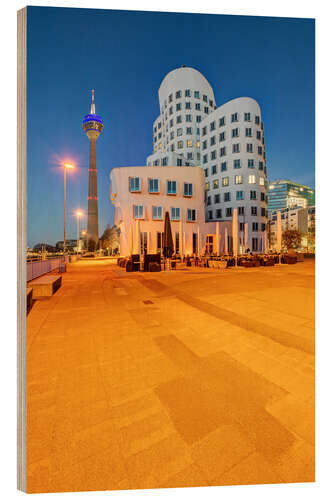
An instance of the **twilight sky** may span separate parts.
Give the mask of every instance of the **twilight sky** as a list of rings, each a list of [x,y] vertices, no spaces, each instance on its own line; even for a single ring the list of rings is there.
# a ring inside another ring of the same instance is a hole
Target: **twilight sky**
[[[73,212],[79,208],[87,213],[89,142],[81,127],[83,117],[90,110],[90,89],[95,88],[96,112],[102,116],[105,128],[97,142],[97,155],[100,234],[108,223],[113,224],[114,211],[109,199],[109,174],[112,167],[145,165],[146,158],[152,151],[152,123],[159,113],[158,89],[163,78],[170,71],[184,64],[200,71],[213,87],[217,106],[237,97],[250,96],[260,103],[265,129],[268,179],[286,178],[315,187],[315,20],[265,17],[182,14],[64,8],[28,7],[28,246],[43,242],[54,244],[63,238],[63,172],[61,165],[64,160],[75,162],[76,169],[68,174],[68,238],[76,238],[76,221]],[[86,224],[85,217],[81,223],[82,229]]]

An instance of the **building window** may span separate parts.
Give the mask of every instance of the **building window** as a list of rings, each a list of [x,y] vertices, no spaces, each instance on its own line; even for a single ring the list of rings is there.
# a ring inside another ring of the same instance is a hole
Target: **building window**
[[[181,136],[182,134],[182,128],[178,128],[177,131],[177,136]]]
[[[210,139],[210,144],[211,146],[215,145],[216,141],[216,136],[212,136]]]
[[[195,222],[196,220],[196,210],[194,209],[188,209],[187,212],[187,221],[190,222]]]
[[[185,92],[185,97],[190,97],[191,96],[191,92],[190,89],[186,89]]]
[[[204,140],[202,143],[202,148],[203,150],[207,149],[207,140]]]
[[[220,127],[225,125],[225,117],[221,117],[219,121],[219,125]]]
[[[187,140],[187,147],[192,147],[193,143],[192,145],[192,140]]]
[[[196,143],[197,148],[200,148],[200,141],[199,139]]]
[[[203,136],[207,134],[207,127],[206,126],[202,128],[202,134]]]
[[[239,230],[240,232],[244,232],[244,222],[240,222],[239,225]]]
[[[261,192],[261,201],[265,201],[265,193]]]
[[[240,159],[236,159],[235,161],[234,159],[234,169],[238,169],[242,167],[241,166]]]
[[[187,155],[187,159],[189,160],[193,160],[193,153],[192,152],[188,152]]]
[[[173,180],[168,180],[167,183],[167,194],[169,195],[173,195],[177,194],[177,182]]]
[[[192,127],[187,127],[186,130],[186,134],[188,135],[192,135]]]
[[[226,154],[226,148],[225,146],[221,148],[220,149],[220,157],[225,156]]]
[[[237,128],[233,129],[232,130],[232,135],[233,139],[234,137],[238,137],[239,135],[239,129]]]
[[[236,175],[235,178],[235,184],[242,184],[242,175]]]
[[[194,91],[194,98],[195,98],[199,99],[200,98],[200,94],[199,91]]]
[[[211,100],[209,100],[209,104],[212,108],[213,106],[213,101]]]
[[[231,115],[231,121],[232,123],[237,122],[238,122],[238,113],[235,113]]]
[[[160,186],[159,179],[149,179],[148,181],[149,189],[149,193],[159,193],[160,191]]]
[[[210,221],[213,217],[213,212],[214,211],[210,210],[208,212],[208,218]]]
[[[220,194],[215,194],[214,197],[214,202],[215,204],[219,204],[220,202]]]
[[[205,177],[208,177],[208,168],[206,168],[204,169],[205,175]]]
[[[266,225],[267,224],[263,223],[261,225],[261,231],[265,231],[266,229]]]
[[[211,175],[213,175],[217,173],[217,166],[215,165],[211,167]]]
[[[193,184],[191,183],[184,183],[184,196],[189,197],[193,196]]]
[[[261,140],[261,133],[262,132],[258,131],[256,133],[256,138],[259,140]]]
[[[240,215],[244,216],[245,212],[245,210],[244,206],[239,206],[238,209],[238,215]]]
[[[258,154],[261,155],[262,155],[262,147],[260,146],[258,146]]]
[[[202,97],[204,102],[208,102],[208,100],[207,95],[203,95]]]
[[[211,196],[208,196],[207,199],[207,206],[211,205]]]
[[[225,132],[223,132],[219,134],[219,138],[220,142],[224,141],[225,139]]]
[[[215,160],[216,158],[216,150],[215,150],[211,152],[211,160]]]
[[[258,125],[260,124],[260,117],[259,116],[255,116],[255,124]]]
[[[252,231],[253,231],[257,232],[258,230],[258,222],[253,222],[252,225]]]
[[[261,208],[261,216],[264,217],[266,216],[266,209],[265,208]]]
[[[185,102],[185,109],[191,109],[191,102]]]
[[[176,93],[176,97],[177,99],[181,97],[181,92],[179,89]]]
[[[171,152],[174,152],[175,147],[174,144],[171,144],[170,149]]]
[[[256,180],[255,182],[255,175],[249,175],[249,179],[248,180],[249,184],[255,184]]]
[[[135,205],[133,206],[134,212],[134,218],[137,219],[143,219],[143,215],[144,209],[143,205]]]
[[[169,122],[170,129],[172,126],[173,128],[173,120],[172,118]]]
[[[222,162],[221,165],[221,172],[227,171],[227,162]]]
[[[200,103],[195,103],[195,110],[200,110]]]
[[[248,168],[254,168],[254,160],[252,159],[248,159]]]
[[[207,154],[206,154],[204,155],[203,156],[203,164],[207,163]]]
[[[178,115],[176,119],[177,124],[178,123],[181,123],[182,122],[182,118],[181,115]]]
[[[177,143],[177,147],[178,149],[182,149],[183,147],[183,141],[178,141]]]
[[[180,220],[180,208],[178,207],[172,207],[171,210],[171,220],[178,221]]]
[[[228,207],[227,209],[226,207],[226,217],[231,217],[232,215],[232,207]]]
[[[141,190],[141,181],[139,177],[130,177],[129,180],[129,188],[130,192],[140,192]]]
[[[216,179],[214,180],[213,181],[213,189],[218,189],[219,187],[219,181],[220,180]]]
[[[201,117],[202,116],[198,115],[196,117],[196,122],[199,123],[201,122]]]
[[[172,94],[170,94],[169,97],[169,103],[172,102]]]
[[[258,238],[252,238],[252,251],[258,251]]]
[[[231,196],[230,192],[225,192],[224,195],[224,202],[229,202],[231,200]]]
[[[263,170],[264,166],[263,161],[259,161],[259,170]]]
[[[181,158],[177,158],[177,166],[182,166],[182,159]]]
[[[243,200],[244,198],[244,192],[242,191],[236,191],[236,200]]]
[[[256,206],[252,206],[251,209],[251,215],[253,216],[257,216],[257,208]]]
[[[168,157],[163,157],[161,163],[162,166],[167,166],[168,164]]]
[[[222,177],[222,186],[228,186],[229,184],[229,177]]]
[[[250,121],[251,119],[250,113],[244,113],[244,121]]]
[[[208,107],[204,107],[204,113],[207,114],[209,113],[209,108]]]
[[[186,122],[191,122],[192,120],[192,116],[190,115],[186,115]]]
[[[246,151],[250,153],[254,152],[253,151],[253,147],[252,143],[247,143],[246,147]]]
[[[220,219],[221,217],[222,219],[222,209],[217,209],[216,212],[216,218]]]
[[[250,199],[252,200],[256,200],[256,191],[252,191],[251,189],[250,194]]]
[[[259,183],[262,187],[263,185],[264,187],[265,181],[264,177],[259,177]]]
[[[180,111],[181,109],[181,103],[177,103],[176,106],[176,111]]]
[[[216,121],[210,123],[210,131],[214,131],[215,129],[215,122]]]
[[[153,206],[153,220],[161,220],[163,217],[163,207],[161,206]]]
[[[248,137],[252,137],[252,128],[246,128],[245,131],[245,136]]]
[[[238,142],[237,144],[233,144],[232,147],[232,152],[235,153],[239,153],[240,151],[240,146]]]
[[[173,108],[174,107],[170,106],[169,111],[169,115],[173,114]]]

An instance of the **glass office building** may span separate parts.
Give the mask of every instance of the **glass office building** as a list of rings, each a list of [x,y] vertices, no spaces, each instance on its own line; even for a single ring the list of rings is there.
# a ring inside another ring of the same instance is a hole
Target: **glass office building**
[[[267,192],[268,200],[268,216],[271,217],[272,212],[289,208],[297,208],[295,207],[306,208],[315,205],[315,190],[307,186],[303,185],[287,180],[279,180],[269,183]]]

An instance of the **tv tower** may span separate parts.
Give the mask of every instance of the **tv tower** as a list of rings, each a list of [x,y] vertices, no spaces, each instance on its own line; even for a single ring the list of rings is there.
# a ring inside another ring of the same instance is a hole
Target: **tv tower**
[[[97,248],[99,240],[98,221],[98,204],[97,181],[96,152],[96,142],[104,127],[102,119],[99,115],[96,114],[94,98],[94,90],[92,90],[92,97],[90,114],[85,115],[82,126],[89,139],[90,143],[89,170],[88,206],[87,238],[87,242],[92,239],[95,241],[95,248]]]

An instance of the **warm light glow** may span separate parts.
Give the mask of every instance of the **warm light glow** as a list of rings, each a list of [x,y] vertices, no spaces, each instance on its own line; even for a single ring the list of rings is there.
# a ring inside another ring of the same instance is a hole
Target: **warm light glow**
[[[74,167],[75,166],[69,163],[65,163],[63,164],[64,168],[69,169],[73,169]]]
[[[78,210],[77,212],[76,210],[76,216],[79,217],[80,217],[84,214],[82,212]]]

